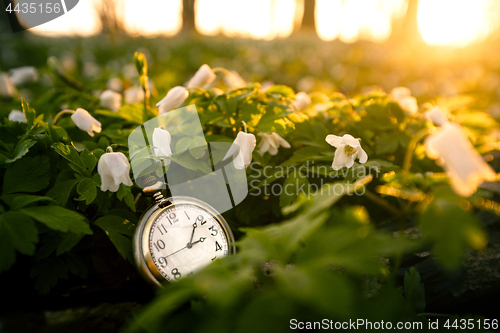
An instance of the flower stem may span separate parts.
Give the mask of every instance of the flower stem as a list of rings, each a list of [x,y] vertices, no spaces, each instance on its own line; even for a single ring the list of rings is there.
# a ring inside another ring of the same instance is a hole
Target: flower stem
[[[242,121],[244,129],[244,132],[247,133],[247,127],[245,121]]]
[[[228,70],[224,68],[220,67],[216,67],[211,70],[215,73],[220,72],[218,73],[223,73],[230,81],[233,89],[235,89],[237,86],[236,82],[232,73]]]
[[[62,115],[67,114],[73,114],[77,111],[69,110],[64,110],[62,111],[61,111],[57,114],[56,115],[53,120],[53,124],[54,126],[56,122]]]
[[[412,159],[418,142],[428,135],[433,133],[437,130],[433,127],[429,127],[431,128],[426,128],[418,132],[411,140],[408,146],[405,156],[403,166],[403,185],[407,184],[409,174],[411,166]]]
[[[106,153],[112,153],[113,151],[112,147],[110,146],[109,145],[106,149]]]
[[[386,200],[371,192],[367,190],[366,189],[364,195],[373,202],[378,205],[397,216],[401,216],[403,215],[402,211],[397,208],[390,203]]]

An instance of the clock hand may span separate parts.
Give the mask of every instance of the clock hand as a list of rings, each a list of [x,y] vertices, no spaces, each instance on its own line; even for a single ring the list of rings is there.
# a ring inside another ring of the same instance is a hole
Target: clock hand
[[[192,244],[192,241],[194,236],[195,230],[197,226],[197,225],[195,222],[193,225],[193,228],[190,240],[187,244],[187,247],[190,248],[191,248]]]
[[[186,248],[188,247],[186,246],[182,248],[164,257],[166,258],[177,253]]]
[[[189,244],[191,244],[191,246],[199,242],[205,242],[203,241],[207,238],[205,237],[200,237],[200,239],[199,240]],[[189,248],[191,248],[190,246]]]

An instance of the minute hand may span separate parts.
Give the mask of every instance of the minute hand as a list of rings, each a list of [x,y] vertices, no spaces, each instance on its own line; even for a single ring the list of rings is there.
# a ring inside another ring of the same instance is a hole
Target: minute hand
[[[190,242],[191,246],[199,242],[205,242],[203,241],[207,238],[205,237],[200,237],[200,239],[192,243],[191,244]]]

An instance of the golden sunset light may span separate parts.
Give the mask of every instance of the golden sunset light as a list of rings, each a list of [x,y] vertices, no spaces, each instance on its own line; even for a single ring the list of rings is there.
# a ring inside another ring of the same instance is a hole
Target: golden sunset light
[[[243,37],[268,40],[288,37],[300,24],[302,17],[304,0],[196,0],[194,5],[196,29],[203,35],[213,35],[222,34],[232,37]],[[316,29],[318,36],[323,40],[328,41],[338,39],[349,44],[361,39],[377,42],[382,42],[388,39],[392,31],[393,22],[403,17],[408,9],[408,0],[317,0],[315,9]],[[430,45],[446,45],[460,47],[483,40],[498,26],[497,10],[500,4],[494,0],[419,0],[418,5],[418,27],[423,40]],[[116,12],[128,33],[135,36],[153,36],[157,35],[170,36],[177,34],[182,26],[182,0],[161,1],[155,0],[126,0],[117,3]],[[32,29],[35,33],[45,35],[74,35],[87,36],[99,33],[101,27],[94,7],[99,6],[100,0],[80,1],[77,11],[73,10],[67,15]]]

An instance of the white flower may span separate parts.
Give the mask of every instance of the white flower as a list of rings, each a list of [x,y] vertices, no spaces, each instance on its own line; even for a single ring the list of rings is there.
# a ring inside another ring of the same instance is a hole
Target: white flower
[[[115,77],[116,78],[112,78],[107,81],[107,88],[114,91],[118,92],[122,92],[123,90],[123,86],[122,82],[119,78]]]
[[[7,73],[1,73],[0,71],[0,96],[10,97],[14,95],[16,93],[16,89]]]
[[[446,116],[440,108],[436,106],[432,109],[426,112],[425,114],[426,118],[433,122],[436,126],[441,126],[446,123],[448,122],[447,116]]]
[[[124,95],[125,103],[128,104],[137,103],[141,103],[144,99],[145,96],[144,91],[141,87],[137,86],[133,86],[131,87],[130,87],[124,91]]]
[[[417,101],[415,97],[411,96],[411,89],[404,87],[397,87],[392,89],[390,94],[393,100],[397,102],[403,110],[407,111],[412,115],[418,112],[418,106]]]
[[[181,86],[177,86],[171,89],[170,89],[166,96],[160,101],[155,105],[158,107],[160,115],[164,114],[180,106],[187,98],[189,94],[186,88]]]
[[[109,152],[111,153],[106,153],[101,156],[98,163],[98,172],[101,178],[101,189],[103,192],[108,190],[112,192],[117,192],[121,183],[128,186],[133,185],[129,175],[130,166],[129,162],[124,154],[120,152]]]
[[[451,185],[454,191],[458,194],[465,197],[472,195],[483,181],[495,178],[495,172],[476,151],[458,124],[446,122],[437,133],[426,138],[425,143],[426,152],[429,158],[433,159],[437,159],[437,163],[443,167],[451,181]]]
[[[305,109],[307,107],[311,104],[311,99],[307,93],[305,92],[300,92],[296,94],[295,99],[292,103],[292,104],[296,109],[301,110]]]
[[[235,168],[239,169],[243,169],[249,166],[251,162],[252,158],[252,153],[255,148],[256,144],[256,139],[253,134],[240,131],[237,136],[230,148],[223,159],[224,161],[231,156],[234,156],[237,151],[238,155],[234,159],[234,164]]]
[[[228,85],[232,87],[232,89],[237,89],[246,87],[247,85],[246,81],[239,75],[239,73],[233,70],[231,72],[230,70],[231,77],[225,77],[225,80]]]
[[[262,138],[259,144],[259,149],[258,153],[263,156],[265,152],[269,152],[272,155],[276,155],[280,146],[286,148],[290,148],[290,144],[285,140],[277,133],[274,132],[270,134],[264,133],[257,134],[262,137]]]
[[[36,82],[39,78],[39,75],[38,71],[35,67],[29,66],[25,66],[23,67],[15,68],[10,70],[9,72],[11,81],[15,86],[22,85],[26,83]]]
[[[21,122],[26,123],[27,121],[23,111],[17,110],[12,110],[7,118],[11,121]]]
[[[38,71],[35,67],[29,66],[26,66],[22,67],[16,68],[9,70],[12,83],[17,86],[22,85],[26,83],[35,82],[38,80],[39,76]]]
[[[100,98],[100,102],[102,106],[107,108],[115,112],[117,112],[121,106],[122,99],[122,95],[114,91],[108,89],[101,93]]]
[[[172,153],[170,145],[171,143],[171,136],[169,132],[165,130],[160,127],[154,129],[152,137],[152,140],[154,148],[154,155],[161,157],[165,156],[170,157]],[[170,159],[165,159],[161,158],[164,165],[170,164]]]
[[[71,114],[71,118],[77,127],[84,131],[86,131],[89,135],[93,137],[95,132],[100,133],[101,131],[101,123],[94,118],[89,112],[79,107],[72,116]]]
[[[188,88],[195,87],[200,87],[200,88],[212,82],[216,79],[216,75],[212,70],[207,64],[203,64],[198,70],[195,74],[190,80],[187,85]]]
[[[333,170],[338,170],[344,167],[348,168],[352,167],[357,157],[360,163],[365,163],[369,157],[366,153],[362,148],[359,140],[348,134],[346,134],[342,137],[334,135],[327,135],[325,141],[331,145],[337,148],[335,154],[332,166]]]

